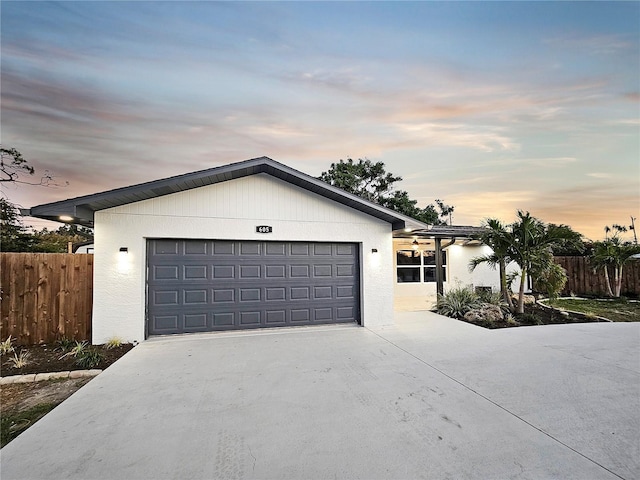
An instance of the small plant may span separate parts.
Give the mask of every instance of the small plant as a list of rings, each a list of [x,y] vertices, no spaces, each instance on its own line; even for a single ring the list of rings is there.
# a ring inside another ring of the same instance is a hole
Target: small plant
[[[469,287],[459,287],[450,290],[450,291],[443,295],[439,295],[437,300],[436,309],[437,313],[454,318],[462,319],[466,313],[475,308],[479,307],[481,303],[477,294]]]
[[[92,348],[85,349],[76,356],[75,364],[79,366],[86,369],[90,369],[95,367],[99,365],[104,358],[102,354],[97,350]]]
[[[512,326],[518,326],[519,324],[519,322],[514,318],[513,314],[509,313],[506,313],[504,319],[506,324]]]
[[[12,344],[13,340],[11,335],[9,335],[9,336],[5,341],[1,342],[0,343],[0,354],[4,355],[9,353],[14,352],[14,348]]]
[[[66,337],[63,337],[57,340],[56,339],[54,351],[65,353],[69,352],[74,346],[76,342],[72,339],[70,339]]]
[[[29,356],[30,358],[30,353],[26,350],[22,350],[19,354],[15,351],[12,359],[11,357],[7,363],[16,368],[20,369],[26,366],[30,363]]]
[[[69,356],[76,357],[80,355],[87,349],[88,345],[89,344],[85,341],[82,342],[76,341],[73,347],[66,353],[59,358],[62,359]]]
[[[124,343],[122,339],[118,337],[112,337],[104,344],[104,348],[108,350],[119,347]]]

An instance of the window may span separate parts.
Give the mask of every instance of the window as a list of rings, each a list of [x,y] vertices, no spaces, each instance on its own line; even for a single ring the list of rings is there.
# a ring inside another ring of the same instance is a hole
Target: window
[[[423,273],[424,282],[436,282],[436,268],[435,251],[423,251],[422,254],[424,272]],[[442,275],[443,281],[446,281],[446,274],[447,256],[445,250],[442,253]]]
[[[411,283],[420,282],[420,271],[421,263],[420,252],[413,250],[401,250],[397,252],[397,283]]]
[[[399,250],[397,253],[397,283],[403,283],[436,282],[436,272],[435,251]],[[443,281],[446,281],[446,271],[447,257],[446,252],[443,252],[442,262],[443,260],[442,271]]]

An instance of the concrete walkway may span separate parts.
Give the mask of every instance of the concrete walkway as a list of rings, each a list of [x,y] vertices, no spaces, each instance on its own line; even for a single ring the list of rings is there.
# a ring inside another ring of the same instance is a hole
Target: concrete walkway
[[[142,343],[1,451],[1,479],[231,479],[254,478],[293,479],[509,479],[640,479],[640,324],[605,323],[532,327],[490,331],[427,312],[403,312],[394,327],[371,329],[343,326],[199,335],[150,340]]]

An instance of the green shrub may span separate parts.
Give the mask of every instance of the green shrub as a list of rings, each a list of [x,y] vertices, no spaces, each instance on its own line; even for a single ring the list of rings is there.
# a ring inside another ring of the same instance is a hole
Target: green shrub
[[[564,288],[567,282],[567,278],[565,269],[557,263],[551,263],[547,268],[540,273],[534,279],[533,287],[535,291],[543,292],[551,299],[557,298]]]
[[[75,341],[75,343],[72,348],[69,349],[65,354],[60,357],[60,359],[70,356],[76,357],[76,358],[81,355],[87,350],[88,346],[88,342],[84,341],[83,342]]]
[[[480,306],[481,302],[477,294],[469,287],[460,287],[452,289],[443,295],[438,295],[436,307],[436,312],[446,316],[459,319],[463,319],[465,314],[471,310]]]
[[[57,340],[56,339],[54,351],[65,353],[69,352],[74,346],[76,342],[72,339],[70,339],[66,337],[63,337]]]
[[[77,355],[75,361],[76,365],[86,369],[94,368],[100,364],[104,357],[98,350],[91,348],[87,348]]]
[[[517,321],[521,324],[534,325],[541,325],[543,322],[535,315],[531,313],[523,313],[525,314],[521,314],[516,317]]]

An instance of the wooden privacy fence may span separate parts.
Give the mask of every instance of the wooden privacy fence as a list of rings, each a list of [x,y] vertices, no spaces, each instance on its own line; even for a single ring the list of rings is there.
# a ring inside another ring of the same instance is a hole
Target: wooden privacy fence
[[[560,264],[567,272],[568,281],[562,293],[564,295],[568,295],[572,293],[578,295],[600,295],[605,296],[607,291],[605,277],[602,271],[594,272],[592,267],[589,263],[588,257],[572,256],[559,256],[555,258],[556,263]],[[640,260],[631,260],[624,266],[621,293],[623,295],[640,295]],[[610,268],[609,274],[613,277],[613,273]],[[613,288],[613,279],[611,279],[612,287]]]
[[[1,328],[0,337],[4,341],[10,334],[20,346],[52,342],[63,337],[78,340],[91,340],[91,318],[93,294],[93,254],[34,253],[0,253],[1,315]]]

